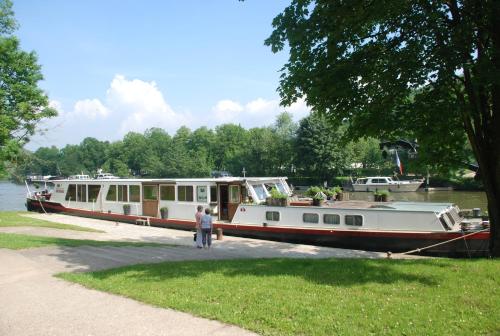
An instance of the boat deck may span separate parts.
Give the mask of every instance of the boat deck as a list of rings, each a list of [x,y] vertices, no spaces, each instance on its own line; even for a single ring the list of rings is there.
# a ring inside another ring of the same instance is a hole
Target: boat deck
[[[437,213],[441,212],[445,208],[454,205],[450,203],[433,203],[411,202],[379,202],[360,200],[350,200],[346,201],[329,201],[322,203],[320,207],[336,208],[341,209],[379,209],[403,211],[432,211]],[[298,201],[292,201],[291,206],[311,206],[311,201],[305,200],[300,200]]]

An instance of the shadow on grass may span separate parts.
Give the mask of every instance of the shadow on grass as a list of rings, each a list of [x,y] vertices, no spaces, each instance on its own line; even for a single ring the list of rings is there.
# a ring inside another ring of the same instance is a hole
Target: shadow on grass
[[[300,277],[309,282],[317,284],[348,287],[368,283],[389,284],[399,282],[408,283],[412,282],[435,287],[439,282],[437,276],[417,274],[408,269],[412,265],[416,264],[434,266],[433,262],[422,260],[379,260],[357,259],[317,259],[313,260],[301,259],[279,259],[255,259],[204,261],[172,262],[157,264],[129,266],[121,268],[89,273],[91,277],[101,280],[116,276],[122,276],[131,280],[144,283],[163,281],[168,281],[175,278],[195,278],[207,273],[214,273],[221,274],[226,277],[276,277],[279,285],[279,279],[284,276],[289,277]]]

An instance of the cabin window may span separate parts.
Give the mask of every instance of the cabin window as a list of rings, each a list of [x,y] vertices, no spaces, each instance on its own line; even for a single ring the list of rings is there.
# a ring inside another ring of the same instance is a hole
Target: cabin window
[[[263,185],[252,185],[253,188],[259,200],[265,200],[267,196],[267,194]]]
[[[197,202],[207,203],[207,187],[205,186],[197,186]]]
[[[178,201],[189,202],[193,202],[193,186],[178,186]]]
[[[448,212],[445,213],[445,214],[447,217],[452,226],[454,225],[455,221],[452,215]]]
[[[238,185],[230,185],[229,188],[229,203],[240,203],[240,189]]]
[[[94,202],[97,200],[100,190],[101,186],[99,185],[88,185],[88,202]]]
[[[161,200],[170,201],[175,201],[175,186],[173,185],[170,185],[166,186],[160,186],[160,198]]]
[[[217,186],[211,186],[210,189],[210,202],[215,203],[218,201],[217,192]]]
[[[69,200],[76,201],[76,185],[74,184],[69,184],[68,187],[67,192],[65,198],[65,200]]]
[[[356,226],[362,226],[363,222],[363,217],[360,215],[345,215],[345,225]]]
[[[444,215],[441,215],[439,218],[441,224],[445,230],[449,230],[450,228],[444,217]]]
[[[77,201],[82,202],[87,202],[86,193],[86,185],[77,184]]]
[[[323,223],[326,224],[339,225],[340,223],[340,216],[337,214],[324,214],[323,217]]]
[[[117,190],[118,202],[128,202],[128,196],[127,189],[127,185],[117,185]]]
[[[129,188],[129,202],[140,202],[140,187],[137,185],[130,185]]]
[[[147,185],[143,186],[143,199],[146,200],[156,200],[158,199],[157,188],[155,185]]]
[[[280,213],[276,211],[266,211],[266,220],[273,221],[279,221],[280,219]]]
[[[304,213],[303,216],[303,222],[308,223],[319,223],[319,215],[315,213]]]
[[[281,182],[279,182],[275,184],[278,191],[284,194],[288,194],[287,193],[284,186]]]
[[[117,194],[116,185],[110,185],[108,191],[106,198],[107,201],[115,201],[116,203],[117,198]]]

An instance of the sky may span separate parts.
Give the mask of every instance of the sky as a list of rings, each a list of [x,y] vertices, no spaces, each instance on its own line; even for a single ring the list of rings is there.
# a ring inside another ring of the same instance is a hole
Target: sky
[[[20,26],[17,32],[23,50],[36,52],[45,79],[39,85],[48,95],[51,106],[58,110],[59,116],[40,123],[39,132],[26,147],[31,150],[54,145],[61,148],[68,144],[78,144],[86,137],[112,141],[120,140],[128,131],[143,132],[150,127],[160,127],[172,135],[184,124],[192,130],[202,126],[212,128],[223,123],[235,123],[247,128],[272,125],[277,114],[287,110],[298,121],[310,112],[303,100],[285,109],[279,106],[278,88],[280,72],[288,57],[287,51],[273,54],[263,41],[272,33],[272,19],[288,5],[290,1],[270,0],[186,0],[182,1],[166,0],[14,0],[15,16]]]

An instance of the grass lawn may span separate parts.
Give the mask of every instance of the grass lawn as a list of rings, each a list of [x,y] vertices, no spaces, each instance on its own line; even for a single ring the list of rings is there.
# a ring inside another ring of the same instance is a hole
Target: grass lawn
[[[49,246],[64,246],[68,247],[87,246],[113,246],[118,247],[122,246],[141,247],[145,246],[158,247],[173,246],[173,245],[154,243],[130,242],[102,241],[69,239],[49,237],[33,236],[29,235],[5,233],[0,233],[0,248],[14,249],[22,249]]]
[[[26,226],[35,227],[41,227],[71,230],[93,232],[104,232],[102,231],[84,227],[73,225],[56,223],[48,221],[42,220],[21,216],[21,214],[28,214],[28,212],[4,211],[0,211],[0,227]]]
[[[442,259],[410,260],[330,259],[317,260],[305,259],[270,259],[264,260],[239,260],[172,262],[149,265],[139,265],[91,273],[62,273],[59,277],[88,287],[118,294],[161,307],[166,307],[233,324],[266,335],[500,335],[500,260],[464,260]]]

